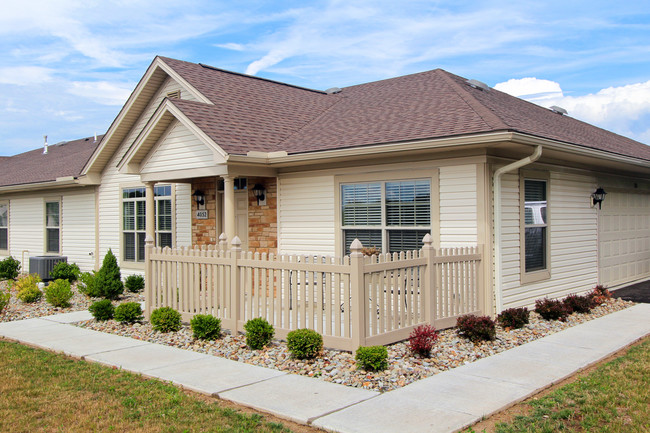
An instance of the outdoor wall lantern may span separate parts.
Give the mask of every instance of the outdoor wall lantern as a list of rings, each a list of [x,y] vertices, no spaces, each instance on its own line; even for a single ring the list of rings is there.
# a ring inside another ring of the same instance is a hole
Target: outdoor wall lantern
[[[597,203],[599,208],[600,209],[601,209],[602,203],[604,200],[606,194],[607,194],[602,187],[598,187],[595,192],[591,194],[591,207],[595,207]]]
[[[194,198],[197,204],[197,207],[203,206],[205,203],[205,196],[203,191],[199,190],[195,190],[195,191],[192,195]]]
[[[258,183],[256,183],[252,189],[253,193],[257,200],[257,204],[260,205],[260,202],[265,200],[265,197],[266,191],[264,186]]]

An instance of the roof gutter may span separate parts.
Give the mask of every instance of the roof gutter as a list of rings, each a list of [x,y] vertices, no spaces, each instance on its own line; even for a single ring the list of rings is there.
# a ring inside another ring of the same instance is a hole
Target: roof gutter
[[[495,239],[494,243],[495,261],[495,293],[497,314],[503,310],[502,272],[502,258],[501,253],[502,231],[502,205],[501,182],[502,176],[506,173],[513,171],[537,161],[541,157],[542,151],[542,145],[537,145],[533,153],[529,156],[500,168],[495,171],[494,176],[494,227]]]
[[[78,178],[71,176],[58,178],[54,181],[50,181],[31,183],[14,185],[0,186],[0,193],[4,193],[17,192],[36,189],[37,190],[56,188],[62,187],[79,186]]]

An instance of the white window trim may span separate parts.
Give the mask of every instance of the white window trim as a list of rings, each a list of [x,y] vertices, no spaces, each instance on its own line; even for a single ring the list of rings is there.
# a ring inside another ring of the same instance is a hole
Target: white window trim
[[[7,223],[6,227],[0,227],[1,230],[3,228],[7,230],[7,248],[5,249],[0,248],[0,254],[4,255],[8,255],[10,250],[10,237],[9,233],[10,225],[10,201],[8,200],[4,200],[0,201],[0,206],[4,204],[7,208]]]
[[[58,196],[56,197],[47,197],[43,199],[43,240],[44,244],[43,250],[45,254],[50,255],[62,255],[62,216],[63,212],[62,205],[62,197]],[[49,227],[47,224],[47,203],[58,203],[59,218],[58,219],[58,227]],[[58,251],[48,251],[48,229],[52,229],[54,228],[58,229],[58,244],[59,248]]]
[[[386,226],[385,213],[385,189],[383,183],[395,181],[428,180],[430,184],[430,226],[404,226],[404,230],[429,230],[435,241],[439,242],[440,235],[439,212],[439,169],[418,169],[398,172],[394,171],[370,173],[353,175],[337,175],[334,182],[335,192],[335,248],[341,255],[345,254],[345,247],[343,229],[361,229],[382,230],[382,249],[386,252],[388,248],[387,239],[387,231],[396,227],[394,226]],[[382,224],[375,226],[342,226],[341,206],[342,202],[341,191],[341,186],[346,184],[363,183],[378,183],[382,183],[381,193],[382,197]]]
[[[520,207],[519,217],[520,223],[520,276],[521,284],[526,284],[551,279],[551,236],[552,218],[551,214],[552,202],[550,176],[548,172],[528,171],[522,170],[520,173],[519,195]],[[525,180],[537,180],[546,182],[546,199],[547,203],[546,212],[546,269],[527,272],[525,266]]]
[[[119,212],[119,255],[116,254],[120,267],[127,269],[140,270],[144,271],[146,263],[138,261],[130,261],[124,260],[124,237],[123,192],[124,189],[133,188],[147,188],[144,184],[137,182],[131,182],[119,184],[118,194]],[[172,245],[175,245],[177,241],[176,234],[176,188],[175,183],[160,182],[160,185],[155,183],[154,188],[156,186],[171,185],[171,194],[170,198],[172,207],[171,211],[172,219]],[[154,225],[156,221],[154,217]],[[156,238],[158,232],[156,230]]]

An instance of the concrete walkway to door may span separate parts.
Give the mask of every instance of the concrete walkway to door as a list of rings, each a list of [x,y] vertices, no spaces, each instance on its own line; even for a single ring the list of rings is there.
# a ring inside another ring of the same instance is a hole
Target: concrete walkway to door
[[[641,304],[576,326],[507,351],[411,384],[403,388],[382,394],[228,360],[212,356],[76,327],[72,323],[90,318],[88,312],[77,312],[11,322],[0,323],[0,337],[133,372],[177,384],[183,387],[255,408],[285,418],[338,432],[452,432],[463,428],[530,396],[650,334],[650,304]]]

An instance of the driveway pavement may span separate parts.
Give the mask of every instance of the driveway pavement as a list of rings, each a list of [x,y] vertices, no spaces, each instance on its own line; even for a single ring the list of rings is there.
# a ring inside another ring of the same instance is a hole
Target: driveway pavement
[[[641,303],[650,303],[650,280],[649,280],[618,289],[611,292],[614,297]]]

